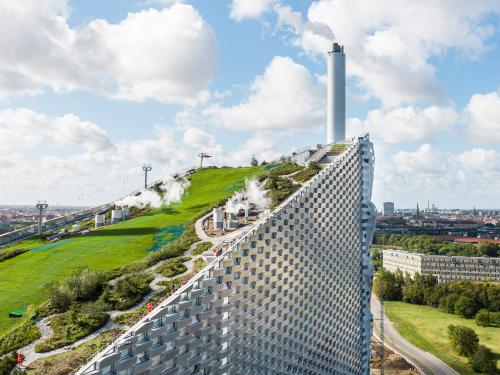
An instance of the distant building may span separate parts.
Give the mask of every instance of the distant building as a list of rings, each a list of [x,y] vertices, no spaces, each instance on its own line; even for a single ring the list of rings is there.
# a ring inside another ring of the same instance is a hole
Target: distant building
[[[394,214],[394,202],[384,202],[383,205],[383,216],[393,216]]]
[[[383,268],[391,272],[395,272],[399,269],[404,273],[408,273],[413,277],[417,272],[421,274],[431,274],[437,277],[439,283],[444,283],[459,280],[475,280],[488,281],[486,280],[500,281],[500,259],[496,258],[476,257],[430,255],[399,250],[388,249],[383,251]]]

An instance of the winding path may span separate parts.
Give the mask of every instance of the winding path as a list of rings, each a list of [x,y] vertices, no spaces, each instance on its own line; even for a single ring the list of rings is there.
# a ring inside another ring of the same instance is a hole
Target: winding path
[[[384,330],[384,343],[387,347],[400,355],[415,366],[426,375],[459,375],[459,373],[433,355],[422,350],[409,342],[399,334],[385,314],[383,315]],[[373,324],[374,332],[374,336],[379,337],[380,335],[380,318],[379,312],[380,310],[380,303],[377,297],[372,294],[371,301],[371,310],[374,317]]]
[[[35,352],[35,345],[52,336],[53,332],[49,324],[49,319],[54,315],[44,318],[36,323],[41,333],[41,337],[35,341],[22,348],[18,349],[17,352],[23,354],[25,358],[23,364],[26,366],[38,359],[66,352],[94,338],[105,331],[124,326],[115,323],[113,319],[118,315],[133,311],[137,308],[146,304],[152,296],[156,294],[165,288],[164,286],[157,284],[162,281],[165,281],[184,276],[192,272],[194,268],[194,264],[195,260],[202,257],[202,255],[198,255],[185,262],[187,270],[181,274],[176,275],[172,277],[165,277],[153,271],[162,264],[170,259],[163,260],[145,270],[145,272],[152,272],[156,277],[150,282],[151,291],[144,296],[140,302],[124,310],[111,310],[106,312],[111,316],[106,324],[97,330],[73,343],[66,346],[43,353]],[[196,241],[190,247],[182,256],[188,256],[201,241]],[[112,280],[115,282],[124,276]]]

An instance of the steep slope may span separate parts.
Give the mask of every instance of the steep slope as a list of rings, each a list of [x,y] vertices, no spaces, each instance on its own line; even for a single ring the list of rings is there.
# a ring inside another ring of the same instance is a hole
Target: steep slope
[[[161,231],[171,227],[179,228],[215,203],[230,196],[233,192],[243,186],[245,179],[260,173],[265,169],[259,167],[255,168],[233,168],[205,169],[190,175],[191,184],[180,203],[150,211],[145,215],[94,231],[85,236],[80,236],[36,247],[29,251],[0,263],[0,335],[17,321],[8,317],[8,312],[29,305],[43,301],[43,290],[46,283],[63,278],[79,267],[84,266],[102,270],[107,270],[116,268],[142,258],[148,254],[157,239],[162,236]],[[17,246],[23,246],[21,241]]]

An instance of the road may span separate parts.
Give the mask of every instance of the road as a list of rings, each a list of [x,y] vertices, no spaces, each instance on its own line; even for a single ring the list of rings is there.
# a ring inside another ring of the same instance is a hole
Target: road
[[[459,375],[459,373],[431,354],[420,349],[409,342],[400,335],[386,316],[384,314],[384,320],[385,344],[395,351],[411,361],[415,365],[419,367],[426,375]],[[380,322],[379,318],[380,306],[379,300],[372,294],[371,303],[371,309],[374,320],[374,331],[380,338]]]

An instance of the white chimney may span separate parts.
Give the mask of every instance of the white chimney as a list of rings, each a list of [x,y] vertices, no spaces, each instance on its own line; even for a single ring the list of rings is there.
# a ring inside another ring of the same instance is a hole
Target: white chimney
[[[345,70],[345,60],[344,47],[337,43],[333,43],[332,50],[328,52],[327,101],[327,144],[343,141],[345,138],[345,79],[346,75]]]

